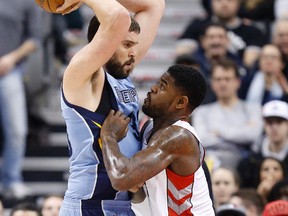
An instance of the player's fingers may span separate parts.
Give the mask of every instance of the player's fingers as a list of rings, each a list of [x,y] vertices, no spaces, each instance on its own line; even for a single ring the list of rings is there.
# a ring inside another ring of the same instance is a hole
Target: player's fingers
[[[128,131],[128,127],[126,127],[125,129],[125,133],[126,135]]]
[[[129,117],[125,117],[124,119],[126,123],[129,123],[130,122],[130,118]]]
[[[62,12],[62,15],[68,14],[76,10],[81,6],[82,2],[80,3],[76,3],[72,5],[66,9]]]
[[[78,6],[79,2],[73,3],[75,4],[70,5],[70,3],[65,1],[63,5],[59,6],[56,10],[57,14],[58,13],[64,14],[62,15],[72,12],[73,10],[74,12],[74,8]],[[75,10],[77,9],[80,7],[79,5],[79,7],[75,9]]]
[[[122,112],[118,110],[115,115],[116,116],[120,118],[124,118],[122,119],[126,118],[126,115],[122,113]]]
[[[108,115],[110,117],[114,116],[115,112],[113,109],[111,109]]]

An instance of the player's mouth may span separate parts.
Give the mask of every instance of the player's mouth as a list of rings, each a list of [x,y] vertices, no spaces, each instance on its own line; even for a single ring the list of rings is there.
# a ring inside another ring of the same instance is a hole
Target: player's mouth
[[[130,70],[133,68],[133,64],[125,64],[125,66],[124,67]]]
[[[144,105],[147,105],[148,104],[150,100],[150,96],[148,92],[147,95],[147,96],[144,100]]]
[[[131,59],[125,62],[124,67],[128,68],[130,70],[134,68],[134,64],[135,60],[132,58]]]

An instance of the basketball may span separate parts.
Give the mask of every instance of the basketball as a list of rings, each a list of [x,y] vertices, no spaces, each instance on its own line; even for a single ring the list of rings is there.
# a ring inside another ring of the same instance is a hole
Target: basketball
[[[64,3],[64,0],[35,0],[36,4],[38,5],[44,10],[50,13],[56,13],[56,9]]]

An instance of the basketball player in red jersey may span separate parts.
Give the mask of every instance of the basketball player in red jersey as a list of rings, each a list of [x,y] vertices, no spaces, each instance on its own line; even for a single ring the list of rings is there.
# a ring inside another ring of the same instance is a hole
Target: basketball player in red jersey
[[[101,129],[102,151],[107,172],[113,187],[118,190],[128,190],[136,187],[145,181],[144,189],[148,198],[151,214],[154,216],[190,215],[199,216],[214,216],[214,212],[208,190],[207,182],[201,164],[204,157],[204,150],[194,129],[188,122],[188,117],[196,107],[200,105],[204,98],[206,91],[206,83],[202,75],[196,70],[191,67],[182,65],[175,65],[170,67],[157,84],[152,87],[145,100],[142,109],[144,113],[154,120],[144,130],[142,141],[143,145],[143,150],[137,153],[129,159],[119,152],[118,142],[125,136],[130,119],[120,112],[111,111],[103,124]],[[149,214],[144,211],[143,215]]]

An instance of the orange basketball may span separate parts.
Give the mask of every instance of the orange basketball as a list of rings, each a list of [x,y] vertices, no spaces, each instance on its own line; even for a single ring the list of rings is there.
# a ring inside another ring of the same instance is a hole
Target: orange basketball
[[[56,9],[64,3],[64,0],[35,0],[36,4],[40,6],[41,8],[50,13],[56,13]]]

